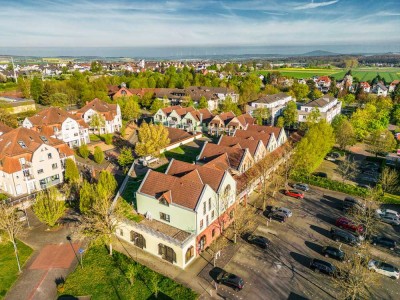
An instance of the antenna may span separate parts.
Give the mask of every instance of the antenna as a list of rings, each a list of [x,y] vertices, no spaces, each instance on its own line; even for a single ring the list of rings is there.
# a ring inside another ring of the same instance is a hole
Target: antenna
[[[16,76],[15,68],[13,58],[12,56],[11,59],[13,68],[13,72],[15,81],[17,83],[18,80]]]

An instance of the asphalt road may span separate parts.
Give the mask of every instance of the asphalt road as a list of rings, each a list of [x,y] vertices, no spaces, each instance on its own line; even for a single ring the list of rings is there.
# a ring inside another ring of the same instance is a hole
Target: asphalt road
[[[329,231],[335,220],[344,214],[340,209],[340,202],[346,195],[331,191],[313,190],[306,193],[305,199],[299,200],[281,195],[277,205],[287,207],[292,210],[293,216],[287,222],[282,224],[275,221],[269,222],[263,215],[258,216],[258,226],[255,233],[267,237],[271,243],[271,247],[267,250],[260,249],[241,240],[241,246],[224,269],[242,277],[245,282],[245,286],[240,292],[235,292],[232,288],[222,285],[218,285],[218,294],[225,299],[334,299],[338,296],[337,289],[332,280],[329,276],[315,273],[309,269],[309,262],[311,258],[319,258],[337,264],[335,260],[323,257],[319,252],[322,247],[328,245],[339,247],[339,243],[332,240]],[[400,280],[394,280],[379,274],[380,285],[372,291],[372,299],[400,299]],[[400,256],[380,248],[371,247],[371,255],[400,267]],[[386,235],[399,239],[398,229],[386,224],[380,224],[380,228]],[[342,249],[347,253],[355,249],[347,245],[341,245]]]

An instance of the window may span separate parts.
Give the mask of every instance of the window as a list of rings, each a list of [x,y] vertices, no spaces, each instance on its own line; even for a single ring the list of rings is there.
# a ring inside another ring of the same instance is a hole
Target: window
[[[119,233],[121,237],[122,235],[123,237],[123,230],[121,228]]]
[[[48,143],[48,139],[44,136],[40,136],[40,138],[43,142],[47,144]]]
[[[170,222],[170,215],[160,212],[160,219],[165,221]]]
[[[206,219],[206,225],[208,228],[209,224],[209,217],[207,214]]]
[[[44,172],[43,169],[39,169],[37,172],[38,174],[42,174]]]
[[[194,247],[192,246],[188,248],[186,252],[185,258],[185,262],[188,263],[194,255]]]
[[[167,206],[169,206],[169,204],[165,198],[161,198],[159,202],[161,204]]]
[[[56,170],[58,166],[57,163],[53,163],[52,166],[53,171],[55,168]]]
[[[211,213],[211,218],[214,219],[214,209]]]
[[[201,220],[200,223],[200,229],[204,228],[203,227],[203,220]]]
[[[211,209],[211,198],[209,198],[208,200],[209,212]]]
[[[21,147],[22,148],[24,149],[27,148],[26,144],[21,140],[19,141],[18,142],[18,143]]]
[[[206,213],[206,202],[203,202],[203,215],[207,214]]]
[[[234,217],[234,210],[231,210],[229,214],[230,219],[232,220]]]
[[[26,161],[25,158],[19,158],[20,163],[21,165],[25,165]]]
[[[212,231],[212,237],[216,236],[215,235],[215,227]]]

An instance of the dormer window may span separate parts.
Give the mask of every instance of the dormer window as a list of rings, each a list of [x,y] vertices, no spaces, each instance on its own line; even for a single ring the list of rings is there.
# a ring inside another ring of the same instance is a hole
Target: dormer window
[[[160,204],[167,206],[169,206],[169,204],[167,200],[163,197],[163,199],[162,197],[159,201]]]
[[[43,142],[47,144],[48,143],[48,139],[44,136],[40,136],[40,138]]]

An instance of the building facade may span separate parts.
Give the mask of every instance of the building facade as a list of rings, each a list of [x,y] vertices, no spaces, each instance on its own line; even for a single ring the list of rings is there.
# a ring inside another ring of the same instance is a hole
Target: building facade
[[[306,104],[301,104],[298,109],[298,122],[305,122],[308,120],[308,116],[315,110],[319,111],[320,118],[325,120],[329,123],[331,123],[334,117],[340,114],[341,112],[342,103],[338,99],[328,95],[324,96]]]

